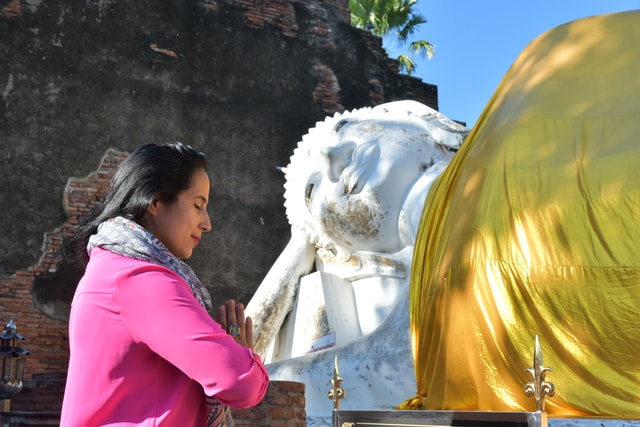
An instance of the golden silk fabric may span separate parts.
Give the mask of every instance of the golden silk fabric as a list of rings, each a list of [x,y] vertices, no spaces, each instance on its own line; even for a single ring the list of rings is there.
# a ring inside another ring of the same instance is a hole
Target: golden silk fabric
[[[414,257],[411,288],[411,322],[418,395],[401,406],[405,408],[514,411],[535,411],[535,399],[525,396],[524,385],[533,379],[526,369],[532,367],[535,336],[539,336],[545,366],[553,368],[546,378],[556,386],[556,395],[545,400],[549,416],[640,417],[640,10],[576,20],[543,34],[527,47],[509,70],[458,154],[432,189],[425,205]]]

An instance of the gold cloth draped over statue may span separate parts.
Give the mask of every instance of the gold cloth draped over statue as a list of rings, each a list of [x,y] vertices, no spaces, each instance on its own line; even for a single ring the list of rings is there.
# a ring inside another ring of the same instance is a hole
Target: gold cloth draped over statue
[[[433,187],[426,201],[414,256],[411,289],[411,323],[418,396],[403,403],[402,408],[515,411],[535,411],[535,401],[524,394],[523,385],[533,379],[525,370],[531,366],[535,335],[539,336],[545,365],[554,369],[545,378],[556,386],[556,395],[545,402],[549,416],[586,416],[640,419],[640,100],[640,10],[581,19],[550,30],[530,44],[511,67],[462,147]]]

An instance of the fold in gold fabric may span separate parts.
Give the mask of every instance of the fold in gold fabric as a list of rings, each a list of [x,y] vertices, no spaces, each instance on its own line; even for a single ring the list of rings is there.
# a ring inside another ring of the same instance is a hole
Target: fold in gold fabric
[[[532,380],[526,369],[532,367],[535,336],[539,337],[545,364],[553,369],[545,378],[556,386],[556,395],[545,402],[549,416],[640,418],[640,101],[640,10],[581,19],[550,30],[533,41],[512,65],[453,161],[436,183],[426,202],[414,256],[411,287],[411,323],[418,396],[408,399],[402,408],[502,411],[534,411],[536,402],[524,394],[524,384]]]

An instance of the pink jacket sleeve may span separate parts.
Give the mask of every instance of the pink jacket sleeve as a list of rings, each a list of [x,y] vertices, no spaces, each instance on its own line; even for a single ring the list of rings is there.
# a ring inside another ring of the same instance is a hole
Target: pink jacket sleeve
[[[144,343],[154,352],[171,363],[192,379],[202,385],[205,393],[230,406],[238,408],[247,408],[257,405],[263,399],[269,384],[268,374],[259,356],[234,341],[194,298],[188,285],[172,271],[159,266],[144,264],[124,277],[117,283],[114,298],[126,327],[135,342]]]

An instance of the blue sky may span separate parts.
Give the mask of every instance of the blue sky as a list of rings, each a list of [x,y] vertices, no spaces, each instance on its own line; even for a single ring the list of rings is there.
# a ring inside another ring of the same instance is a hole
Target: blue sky
[[[523,49],[540,34],[556,26],[584,17],[627,10],[640,9],[640,0],[539,0],[535,1],[515,0],[418,0],[417,8],[428,21],[422,25],[414,38],[427,40],[436,46],[436,55],[430,60],[420,60],[415,75],[424,81],[438,86],[439,110],[452,119],[466,122],[468,127],[472,127],[508,69]]]

